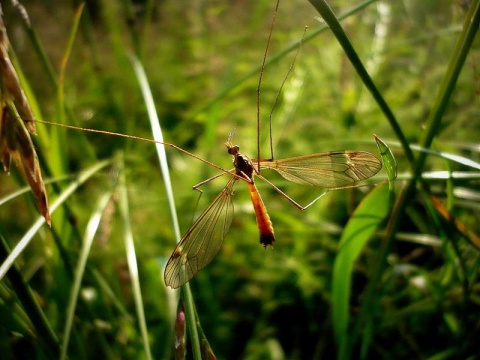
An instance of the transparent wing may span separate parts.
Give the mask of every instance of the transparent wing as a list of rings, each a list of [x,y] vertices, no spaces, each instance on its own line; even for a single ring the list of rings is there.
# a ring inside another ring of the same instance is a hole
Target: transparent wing
[[[272,169],[276,171],[287,180],[295,183],[316,186],[326,188],[339,188],[351,185],[361,180],[369,178],[376,174],[382,167],[380,160],[370,153],[363,151],[333,151],[272,161],[266,160],[261,160],[260,163],[261,168]]]
[[[166,285],[176,289],[188,281],[213,260],[221,246],[232,221],[233,213],[233,204],[231,198],[233,186],[238,179],[232,177],[222,191],[202,214],[197,219],[186,234],[179,243],[173,252],[166,266],[164,277]]]

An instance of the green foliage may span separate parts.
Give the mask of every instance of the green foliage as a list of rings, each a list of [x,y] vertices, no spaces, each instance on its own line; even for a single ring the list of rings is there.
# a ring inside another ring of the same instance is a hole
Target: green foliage
[[[187,344],[187,356],[198,358],[214,353],[221,358],[466,358],[478,354],[480,214],[478,203],[479,163],[478,140],[479,88],[478,45],[479,1],[366,1],[352,7],[352,1],[281,1],[260,91],[261,157],[269,158],[269,112],[290,65],[306,24],[309,29],[272,115],[275,158],[282,158],[340,149],[365,150],[378,154],[373,133],[382,138],[381,151],[394,153],[399,175],[389,190],[385,183],[396,170],[394,164],[361,187],[331,192],[302,213],[267,185],[256,181],[273,223],[277,240],[274,249],[262,249],[247,189],[239,182],[234,195],[235,216],[219,255],[182,290],[186,318],[176,316],[178,293],[165,288],[162,270],[179,237],[226,183],[225,175],[202,187],[202,197],[190,188],[219,170],[168,146],[161,166],[153,144],[135,139],[68,129],[38,122],[34,142],[50,203],[52,229],[43,225],[32,195],[19,188],[26,185],[13,165],[12,176],[0,173],[0,352],[6,360],[26,355],[30,358],[172,358],[175,344]],[[36,119],[158,140],[158,129],[150,130],[157,117],[164,140],[226,169],[232,164],[223,144],[236,125],[236,140],[244,154],[257,158],[256,88],[274,8],[272,1],[141,1],[87,1],[84,8],[72,8],[72,3],[24,1],[25,13],[20,5],[2,4],[10,45],[9,54]],[[292,184],[266,170],[261,173],[303,206],[319,195],[313,188]],[[179,226],[171,224],[176,209]],[[395,163],[389,154],[382,161]]]

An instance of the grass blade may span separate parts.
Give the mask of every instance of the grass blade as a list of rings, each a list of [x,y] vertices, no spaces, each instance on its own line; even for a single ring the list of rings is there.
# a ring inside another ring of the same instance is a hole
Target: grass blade
[[[397,176],[397,166],[396,161],[391,150],[385,142],[375,135],[374,137],[382,159],[382,163],[387,173],[388,179],[391,183]]]
[[[138,58],[132,55],[131,60],[132,64],[140,86],[147,110],[154,140],[158,142],[164,142],[163,136],[153,97],[144,68]],[[156,142],[157,155],[159,159],[159,164],[161,169],[167,195],[170,212],[177,243],[178,243],[181,237],[178,221],[173,193],[167,159],[164,145]]]
[[[120,207],[120,211],[124,228],[124,235],[125,247],[129,271],[133,289],[133,295],[136,307],[137,315],[145,352],[145,355],[148,360],[152,359],[151,351],[149,343],[147,325],[146,326],[145,311],[143,305],[138,268],[137,258],[131,226],[129,214],[129,210],[127,188],[123,158],[122,156],[119,156],[119,164],[120,174],[119,189],[120,194],[119,199]]]
[[[155,140],[162,142],[164,141],[160,124],[155,107],[150,87],[145,72],[141,63],[136,56],[132,56],[131,60],[144,98],[148,113],[153,135]],[[169,207],[177,244],[181,238],[171,182],[166,154],[164,145],[157,143],[156,147],[167,195]],[[192,345],[194,358],[201,359],[201,353],[199,339],[195,319],[195,311],[193,297],[191,293],[189,284],[187,284],[181,289],[184,293],[186,310],[187,324],[192,341]]]
[[[338,19],[328,5],[325,0],[308,0],[316,9],[320,14],[324,20],[329,26],[339,43],[343,48],[347,56],[363,82],[376,101],[388,120],[397,137],[401,143],[405,154],[408,160],[413,163],[414,158],[413,153],[403,132],[392,111],[368,73],[354,48],[345,32],[340,24]]]
[[[99,200],[97,205],[90,219],[86,229],[78,262],[75,272],[73,285],[70,293],[69,302],[67,309],[66,318],[63,334],[62,349],[60,359],[66,359],[71,330],[72,329],[76,306],[81,288],[81,284],[85,270],[86,264],[93,242],[94,238],[99,226],[102,215],[111,198],[112,192],[107,192]]]
[[[337,343],[340,353],[346,348],[348,339],[347,337],[349,317],[349,304],[351,283],[353,267],[354,263],[373,234],[386,217],[389,210],[389,192],[387,186],[379,186],[370,193],[360,204],[348,222],[346,227],[342,234],[339,245],[339,251],[336,257],[333,269],[332,292],[333,313],[332,313],[334,332]],[[342,355],[338,358],[344,358]]]

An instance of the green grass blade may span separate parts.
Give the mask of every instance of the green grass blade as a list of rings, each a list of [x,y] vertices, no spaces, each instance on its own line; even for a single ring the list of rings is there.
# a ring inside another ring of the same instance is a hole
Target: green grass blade
[[[452,161],[464,166],[470,167],[477,170],[480,170],[480,163],[474,160],[464,156],[459,155],[441,151],[434,150],[417,145],[412,145],[411,148],[420,152],[421,153],[425,153],[425,155],[432,155],[448,160]]]
[[[160,142],[164,142],[163,135],[159,119],[157,114],[153,97],[144,68],[138,58],[132,55],[131,58],[132,63],[146,106],[154,140]],[[166,153],[164,145],[157,143],[156,147],[159,163],[164,181],[169,207],[176,239],[177,243],[181,238],[180,231],[172,187],[168,165]]]
[[[83,12],[84,4],[81,4],[76,11],[74,21],[68,41],[67,46],[64,52],[61,63],[59,75],[58,87],[57,91],[58,95],[59,104],[62,110],[61,112],[63,116],[64,102],[64,95],[65,77],[66,69],[72,50],[78,29],[79,24],[82,13]]]
[[[395,158],[391,150],[385,142],[378,137],[379,136],[374,135],[375,140],[381,156],[383,166],[386,171],[389,183],[389,188],[391,193],[392,199],[393,202],[394,183],[393,182],[397,176],[397,166]]]
[[[202,360],[201,351],[200,338],[198,332],[197,323],[198,319],[196,317],[196,310],[194,301],[192,293],[190,288],[190,284],[187,283],[181,287],[182,294],[185,300],[185,312],[187,323],[188,334],[190,337],[190,341],[192,345],[193,358],[196,360]]]
[[[52,65],[41,43],[38,38],[37,34],[32,26],[29,18],[27,13],[25,9],[21,4],[17,3],[16,9],[18,10],[22,24],[27,34],[31,41],[34,48],[35,52],[40,60],[40,64],[42,65],[44,71],[47,75],[51,83],[55,88],[58,86],[57,81],[56,75]]]
[[[387,186],[379,186],[370,193],[359,205],[348,222],[346,227],[342,234],[339,245],[339,251],[336,257],[333,270],[332,291],[332,295],[333,313],[332,313],[334,332],[340,354],[346,348],[348,341],[347,337],[349,317],[349,304],[351,283],[353,267],[354,263],[369,240],[378,227],[384,220],[388,213],[389,209],[389,192]],[[339,356],[340,360],[345,357]]]
[[[164,142],[160,124],[155,107],[150,87],[145,72],[141,63],[136,56],[132,56],[131,59],[144,99],[148,113],[153,136],[156,141]],[[162,171],[171,216],[176,239],[176,242],[179,242],[181,238],[173,192],[165,149],[164,145],[157,143],[156,146],[160,167]],[[189,284],[183,287],[184,295],[186,300],[185,304],[187,321],[187,326],[192,342],[193,353],[195,359],[200,359],[201,355],[199,339],[194,315],[195,311],[193,297],[191,293]]]
[[[66,47],[61,60],[57,85],[57,104],[56,121],[60,123],[65,123],[67,117],[65,99],[65,91],[64,93],[66,70],[70,57],[77,33],[80,20],[83,9],[83,5],[80,5],[76,11],[73,24],[70,33]],[[66,157],[67,153],[63,150],[67,147],[67,142],[66,129],[59,127],[52,127],[50,134],[56,140],[52,142],[51,147],[49,164],[56,164],[52,166],[56,170],[55,173],[60,174],[62,170],[68,168],[67,164],[68,160]],[[87,150],[89,147],[88,145],[83,149]]]
[[[381,156],[382,162],[387,174],[389,181],[393,181],[397,176],[397,166],[396,161],[391,150],[385,142],[375,135],[375,140]]]
[[[422,144],[423,148],[430,148],[435,137],[439,132],[441,128],[441,123],[459,76],[476,35],[480,24],[480,0],[473,0],[470,4],[468,13],[466,15],[462,31],[457,41],[448,66],[447,71],[440,86],[439,92],[436,97],[428,119],[425,135]],[[414,173],[417,177],[422,171],[427,155],[426,153],[421,153],[416,163]]]
[[[344,50],[351,63],[357,72],[362,81],[370,92],[389,122],[392,128],[402,145],[405,155],[412,164],[414,159],[413,153],[405,136],[397,120],[392,111],[373,81],[368,73],[344,30],[340,24],[338,19],[328,5],[326,1],[322,0],[309,0],[309,1],[321,15],[323,19],[329,26],[333,33]]]
[[[68,346],[74,318],[76,306],[81,288],[81,284],[85,270],[86,264],[93,242],[96,233],[100,224],[100,221],[104,211],[110,200],[112,192],[107,192],[99,200],[94,210],[87,226],[83,240],[79,258],[74,275],[74,280],[70,294],[63,334],[62,349],[60,359],[67,359],[67,354]]]
[[[144,303],[142,298],[136,252],[129,214],[129,209],[127,187],[123,157],[119,156],[120,159],[118,160],[120,172],[119,189],[120,197],[119,195],[120,210],[124,231],[123,229],[127,260],[133,291],[133,295],[135,303],[138,321],[145,351],[145,355],[148,360],[152,359],[151,351],[149,343],[148,333],[145,315]]]

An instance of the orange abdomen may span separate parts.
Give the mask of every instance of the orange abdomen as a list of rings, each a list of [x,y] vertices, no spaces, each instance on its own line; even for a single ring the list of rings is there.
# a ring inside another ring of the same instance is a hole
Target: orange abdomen
[[[260,243],[265,247],[273,244],[275,240],[273,227],[270,219],[260,195],[254,183],[248,183],[249,190],[254,208],[257,220],[257,224],[259,229],[260,237]]]

